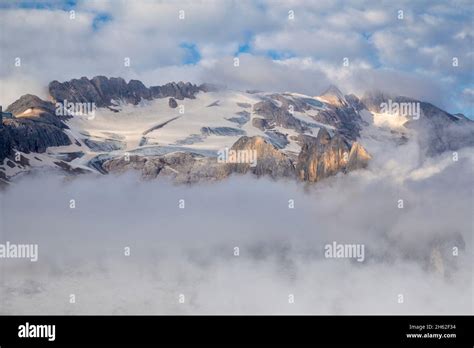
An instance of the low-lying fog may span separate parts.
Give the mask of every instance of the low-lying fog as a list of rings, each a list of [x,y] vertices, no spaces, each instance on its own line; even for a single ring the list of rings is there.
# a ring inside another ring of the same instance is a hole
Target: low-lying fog
[[[379,170],[360,171],[338,176],[313,185],[245,176],[238,176],[219,182],[192,185],[175,185],[165,180],[143,181],[132,173],[120,176],[83,176],[68,180],[58,175],[47,174],[24,177],[0,194],[0,243],[39,244],[38,262],[25,259],[0,259],[0,314],[100,314],[289,313],[332,314],[413,313],[472,313],[473,155],[470,149],[459,152],[459,161],[453,162],[449,154],[425,163],[422,168],[402,174]],[[349,258],[325,258],[325,244],[364,244],[364,262]],[[70,303],[70,294],[75,294],[75,304]],[[75,200],[75,209],[70,208],[71,200]],[[239,247],[239,256],[234,255],[235,247]],[[124,255],[129,246],[130,256]]]

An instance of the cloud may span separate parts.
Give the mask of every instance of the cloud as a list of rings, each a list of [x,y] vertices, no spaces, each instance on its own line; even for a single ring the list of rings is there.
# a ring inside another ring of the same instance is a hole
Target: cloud
[[[314,70],[309,72],[302,64],[301,68],[294,69],[290,66],[278,63],[266,57],[258,57],[248,54],[241,54],[239,57],[239,66],[234,66],[234,62],[233,57],[227,57],[218,61],[213,65],[203,70],[201,79],[214,83],[226,84],[230,87],[240,89],[255,89],[267,91],[292,91],[311,94],[328,85],[329,81],[322,72]]]
[[[292,181],[275,181],[238,176],[216,183],[203,183],[191,186],[175,185],[164,180],[143,182],[131,174],[120,176],[83,176],[69,180],[50,174],[25,177],[0,195],[1,213],[1,242],[39,243],[39,260],[35,263],[23,260],[3,260],[1,288],[3,314],[44,313],[158,314],[165,313],[292,313],[337,314],[359,313],[434,314],[472,313],[472,195],[465,187],[472,187],[472,166],[474,162],[471,149],[459,152],[459,162],[454,162],[447,157],[421,163],[412,161],[418,155],[411,142],[405,147],[381,146],[369,170],[338,176],[310,186]],[[323,246],[334,241],[341,243],[360,243],[365,245],[365,262],[347,259],[326,259]],[[76,294],[77,304],[68,303],[70,293]],[[179,294],[185,294],[186,304],[178,304]],[[296,296],[294,305],[288,304],[288,294]],[[398,294],[403,294],[406,302],[397,304]],[[124,247],[131,247],[131,256],[124,256]],[[76,209],[69,209],[70,199],[75,199]],[[398,199],[404,199],[404,209],[398,209]],[[294,200],[295,209],[288,209],[289,199]],[[178,203],[183,198],[186,207],[179,210]],[[459,256],[453,256],[453,247],[459,248]],[[234,255],[236,245],[240,254]]]
[[[121,76],[127,79],[143,78],[148,85],[155,85],[166,76],[171,80],[192,80],[206,71],[222,72],[222,66],[228,57],[239,53],[239,48],[245,47],[243,53],[252,57],[245,66],[249,71],[239,70],[245,77],[228,72],[222,76],[229,78],[219,84],[240,85],[246,82],[245,89],[255,89],[262,85],[295,86],[309,93],[319,88],[323,81],[289,81],[292,75],[299,79],[304,66],[299,69],[292,63],[309,59],[318,67],[327,67],[327,72],[309,72],[311,78],[321,76],[324,82],[336,74],[339,79],[330,82],[358,89],[398,89],[404,96],[418,90],[417,95],[428,95],[429,100],[472,116],[471,106],[460,100],[464,90],[472,85],[472,58],[471,45],[473,33],[470,23],[472,11],[469,1],[455,1],[448,5],[426,1],[414,2],[406,1],[380,5],[370,1],[320,1],[316,2],[232,1],[182,1],[178,2],[120,1],[79,1],[72,6],[56,1],[45,2],[43,6],[30,6],[23,2],[13,2],[0,8],[2,59],[4,63],[0,67],[0,82],[19,85],[10,89],[31,92],[21,81],[35,81],[34,85],[46,86],[51,81],[98,75]],[[293,71],[281,83],[272,75],[262,77],[258,72],[264,58],[270,58],[274,61],[267,70],[282,78],[280,72],[292,67]],[[13,102],[11,93],[3,88],[0,92],[0,103],[7,104]],[[349,72],[341,70],[343,57],[349,58],[353,71],[363,67],[359,72]],[[196,52],[200,55],[200,64],[193,68],[186,65],[198,63]],[[131,67],[124,66],[124,58],[131,58]],[[183,47],[183,43],[193,44],[193,51]],[[15,58],[21,58],[21,67],[15,67]],[[183,20],[178,19],[181,9],[186,16]],[[404,19],[398,19],[400,9],[404,12]],[[289,19],[289,11],[294,11],[294,20]],[[277,68],[282,62],[286,62],[287,68]],[[412,81],[418,81],[415,88],[410,88]],[[75,11],[75,18],[71,19],[70,10]],[[453,58],[458,60],[458,66],[453,66]],[[307,88],[312,83],[316,83],[316,88]],[[175,71],[177,77],[168,74]],[[356,82],[362,77],[363,83]]]

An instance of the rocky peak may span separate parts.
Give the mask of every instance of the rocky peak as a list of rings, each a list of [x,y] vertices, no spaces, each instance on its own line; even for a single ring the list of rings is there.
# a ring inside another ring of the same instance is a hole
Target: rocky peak
[[[392,102],[400,105],[403,103],[414,103],[419,105],[419,110],[420,114],[416,117],[409,117],[404,127],[414,130],[418,133],[418,141],[423,152],[429,156],[434,156],[446,151],[454,151],[463,147],[470,146],[474,146],[474,122],[464,117],[453,115],[445,111],[430,103],[403,96],[393,96],[379,91],[366,93],[362,99],[362,102],[367,110],[377,113],[381,112],[382,103]]]
[[[285,154],[281,152],[273,145],[260,136],[246,137],[248,136],[242,136],[232,147],[230,150],[237,151],[255,151],[257,160],[256,164],[253,168],[250,163],[243,163],[227,164],[228,171],[245,174],[249,171],[256,175],[268,175],[274,178],[281,177],[290,177],[294,176],[294,167],[292,162]]]
[[[318,98],[322,99],[328,103],[333,105],[340,106],[348,106],[348,103],[343,93],[334,85],[330,85]]]
[[[288,107],[289,103],[285,98],[277,98],[273,95],[272,98],[265,98],[260,102],[254,104],[253,110],[257,115],[262,116],[265,120],[262,126],[270,128],[274,126],[280,126],[286,128],[290,128],[295,130],[299,133],[304,132],[307,128],[304,123],[295,117],[288,111]],[[275,99],[281,103],[281,106],[276,106]]]
[[[150,87],[151,94],[153,98],[163,98],[172,97],[179,100],[183,100],[185,98],[194,99],[196,94],[201,90],[199,87],[189,82],[185,83],[181,81],[177,83],[171,82],[166,84],[162,86],[156,86]]]
[[[176,99],[195,98],[195,94],[200,91],[199,87],[188,82],[187,83],[181,82],[177,83],[173,82],[160,86],[146,87],[141,81],[132,79],[127,83],[123,78],[108,78],[104,76],[97,76],[89,80],[86,76],[79,79],[75,79],[65,82],[52,81],[49,85],[49,91],[52,98],[56,101],[61,102],[65,100],[71,102],[86,103],[84,102],[94,103],[98,107],[107,107],[112,105],[114,100],[137,105],[142,99],[147,100],[158,98],[172,97]]]
[[[67,127],[55,114],[55,107],[51,102],[45,101],[34,95],[26,94],[8,106],[7,111],[15,115],[15,118],[5,120],[0,128],[0,163],[7,157],[13,157],[16,150],[26,153],[35,152],[45,152],[48,147],[53,146],[71,145],[69,137],[62,130]]]
[[[203,83],[198,87],[199,89],[200,90],[204,92],[216,92],[220,90],[222,90],[226,88],[225,86],[216,84],[208,83]]]
[[[349,155],[348,162],[346,168],[347,171],[350,171],[359,169],[366,168],[368,164],[372,157],[370,155],[362,145],[358,142],[353,142]]]
[[[367,165],[370,156],[366,151],[359,143],[354,142],[351,148],[341,135],[337,134],[332,137],[326,129],[321,128],[315,141],[305,142],[299,155],[296,167],[297,176],[302,180],[306,181],[315,182],[336,174],[342,172],[363,168]]]
[[[360,111],[366,108],[362,101],[355,95],[354,94],[350,94],[345,96],[346,100],[351,107],[354,108],[355,111]]]
[[[42,99],[34,95],[30,94],[25,94],[18,99],[7,107],[6,111],[11,113],[16,116],[22,116],[22,114],[29,114],[33,115],[38,116],[42,113],[54,113],[55,109],[54,104],[50,102],[42,100]]]

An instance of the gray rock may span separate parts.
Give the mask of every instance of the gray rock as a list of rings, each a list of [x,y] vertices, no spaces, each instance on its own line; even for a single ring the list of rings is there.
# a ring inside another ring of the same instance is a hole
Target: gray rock
[[[267,129],[272,128],[272,126],[268,120],[261,118],[260,118],[257,117],[252,119],[252,125],[257,128],[263,131],[264,131]]]
[[[265,134],[268,138],[269,142],[279,149],[282,149],[286,147],[289,143],[289,142],[286,135],[276,131],[266,131]]]
[[[61,83],[57,81],[52,81],[49,85],[49,92],[53,99],[60,102],[65,101],[82,103],[86,102],[93,103],[98,107],[109,107],[113,105],[112,100],[121,101],[136,105],[142,100],[150,100],[154,98],[159,98],[172,97],[176,99],[193,98],[201,90],[194,84],[181,82],[177,83],[172,82],[162,86],[155,86],[148,88],[140,81],[136,80],[130,80],[127,84],[123,78],[108,78],[104,76],[97,76],[90,80],[85,77]]]
[[[14,102],[7,107],[6,111],[10,112],[14,115],[18,115],[24,112],[28,109],[37,109],[42,112],[45,113],[55,114],[55,106],[52,102],[45,101],[34,95],[27,94],[22,96]]]
[[[392,96],[379,92],[366,93],[362,99],[363,103],[370,112],[380,112],[382,103],[386,103],[390,100],[395,103],[419,103],[420,107],[420,115],[419,119],[411,118],[403,125],[410,129],[414,129],[418,134],[418,141],[423,152],[428,156],[435,156],[447,151],[455,151],[464,147],[474,146],[474,122],[468,118],[450,114],[430,103],[419,101],[412,98],[401,96]]]
[[[4,121],[4,127],[0,129],[0,161],[2,161],[7,157],[13,157],[16,150],[26,153],[36,152],[41,153],[45,152],[48,147],[55,146],[63,146],[72,144],[69,138],[63,131],[62,128],[50,123],[44,122],[36,122],[30,119],[12,119]]]
[[[109,139],[100,140],[84,139],[84,142],[92,151],[97,152],[109,152],[119,150],[125,148],[125,144],[122,142],[117,140]]]
[[[245,131],[240,129],[228,127],[202,127],[201,130],[201,134],[207,136],[211,135],[228,136],[234,136],[245,135],[246,133]]]
[[[238,117],[225,118],[227,119],[227,120],[238,124],[239,126],[240,127],[247,123],[250,119],[250,113],[246,111],[241,111],[236,114],[240,116]]]
[[[176,83],[174,82],[168,83],[162,86],[154,86],[150,87],[151,94],[153,98],[161,98],[172,97],[179,100],[183,100],[185,98],[194,99],[196,94],[200,91],[199,87],[188,82],[187,83],[181,82]]]
[[[237,102],[237,104],[239,107],[246,108],[251,108],[252,105],[248,103],[245,103]]]
[[[283,127],[293,129],[300,133],[301,133],[309,129],[300,120],[292,116],[289,111],[289,103],[286,99],[282,99],[283,101],[281,107],[277,106],[275,102],[271,98],[267,98],[262,101],[255,104],[253,110],[256,114],[261,116],[267,120],[267,125],[274,125]],[[264,123],[259,123],[258,126],[264,126]]]
[[[23,117],[3,120],[3,126],[0,130],[0,162],[6,158],[14,156],[16,150],[26,153],[35,152],[44,153],[49,146],[62,146],[72,144],[69,138],[62,130],[68,127],[54,113],[54,105],[33,95],[28,94],[21,97],[7,108],[8,111],[18,115],[29,109],[35,109],[35,117]]]
[[[174,98],[169,98],[169,102],[168,103],[170,108],[175,108],[179,105],[178,104]]]
[[[239,151],[243,150],[252,151],[256,151],[257,159],[257,164],[253,167],[248,163],[244,163],[226,164],[227,168],[230,172],[243,174],[250,172],[258,176],[267,175],[273,178],[294,177],[295,173],[295,169],[291,160],[285,154],[281,152],[273,145],[260,136],[249,137],[243,136],[232,146],[231,150]]]

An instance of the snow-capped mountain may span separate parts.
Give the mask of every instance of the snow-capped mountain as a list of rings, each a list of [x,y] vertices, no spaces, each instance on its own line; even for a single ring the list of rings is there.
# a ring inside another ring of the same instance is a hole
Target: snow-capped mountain
[[[199,86],[181,82],[147,88],[141,81],[97,76],[90,80],[84,77],[66,82],[53,81],[49,84],[50,102],[31,95],[24,95],[7,108],[0,124],[0,179],[4,182],[10,181],[19,174],[38,169],[55,168],[71,174],[90,173],[105,174],[137,169],[146,178],[168,175],[180,182],[221,179],[233,173],[251,173],[275,177],[289,177],[314,182],[339,173],[365,168],[373,156],[370,145],[374,140],[395,142],[401,146],[410,138],[421,143],[425,155],[433,156],[445,151],[454,151],[462,147],[474,145],[474,122],[460,115],[452,115],[430,104],[405,97],[392,97],[379,93],[368,94],[360,99],[354,95],[344,95],[336,86],[330,86],[321,96],[310,96],[294,93],[243,92],[205,84]],[[419,117],[386,111],[385,105],[419,106]],[[238,154],[252,154],[254,150],[256,155],[255,161],[239,161]],[[79,106],[86,107],[85,112],[73,112],[68,107]],[[232,156],[222,160],[223,154]]]

